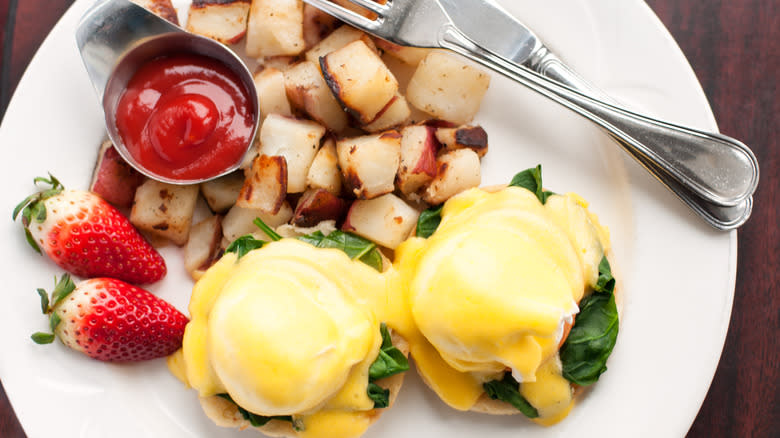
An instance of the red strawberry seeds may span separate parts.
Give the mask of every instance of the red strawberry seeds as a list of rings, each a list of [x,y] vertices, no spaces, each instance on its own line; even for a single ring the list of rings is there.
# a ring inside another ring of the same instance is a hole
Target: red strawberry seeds
[[[93,358],[103,361],[139,361],[168,356],[180,348],[188,319],[170,304],[147,291],[119,280],[107,278],[97,278],[83,281],[75,286],[66,273],[56,286],[51,298],[51,307],[45,291],[39,290],[45,312],[51,315],[51,328],[64,344]],[[53,334],[37,333],[32,338],[39,343],[50,343],[54,338]]]
[[[14,212],[14,218],[21,212],[28,239],[33,247],[44,252],[58,265],[72,274],[84,277],[108,276],[136,284],[145,284],[157,281],[166,275],[166,266],[162,257],[119,211],[98,196],[90,192],[70,190],[65,191],[55,177],[50,179],[37,178],[35,182],[45,182],[52,185],[51,189],[43,191],[25,199]]]

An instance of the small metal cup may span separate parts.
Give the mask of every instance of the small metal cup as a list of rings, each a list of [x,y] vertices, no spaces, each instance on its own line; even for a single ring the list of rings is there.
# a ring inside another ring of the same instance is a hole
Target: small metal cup
[[[181,53],[192,53],[216,59],[235,72],[249,94],[253,124],[253,129],[245,150],[250,148],[256,134],[259,118],[259,103],[252,75],[240,57],[224,45],[213,40],[189,33],[128,0],[104,0],[96,3],[82,18],[76,32],[76,37],[79,50],[89,76],[103,107],[107,132],[117,151],[130,165],[148,177],[171,184],[194,184],[215,178],[236,170],[241,163],[241,159],[222,172],[204,179],[190,180],[173,179],[159,175],[145,168],[131,156],[118,132],[116,122],[116,111],[119,100],[133,74],[146,62],[160,56]]]

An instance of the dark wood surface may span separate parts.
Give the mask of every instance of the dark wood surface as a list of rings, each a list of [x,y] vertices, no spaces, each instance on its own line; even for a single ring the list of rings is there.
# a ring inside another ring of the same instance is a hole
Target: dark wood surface
[[[780,73],[780,3],[774,0],[648,0],[649,4],[673,34],[691,63],[710,101],[722,132],[740,139],[752,147],[761,164],[761,182],[755,197],[755,210],[751,219],[739,232],[738,277],[730,328],[719,366],[706,399],[687,437],[775,437],[780,427],[779,391],[780,373],[780,345],[777,334],[780,323],[780,267],[780,231],[776,206],[780,199],[780,168],[777,136],[780,132],[780,100],[777,87]],[[16,84],[41,42],[73,0],[0,0],[0,44],[2,48],[2,60],[0,64],[0,119]],[[0,385],[0,438],[26,437]],[[41,413],[41,421],[45,421],[45,413]]]

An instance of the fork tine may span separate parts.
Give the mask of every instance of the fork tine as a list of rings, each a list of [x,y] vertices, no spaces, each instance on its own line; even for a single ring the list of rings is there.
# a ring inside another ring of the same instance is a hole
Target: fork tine
[[[346,0],[361,7],[371,11],[381,16],[390,8],[385,4],[381,4],[376,2],[372,0]]]
[[[346,23],[362,29],[376,29],[378,23],[346,8],[343,7],[326,0],[304,0],[304,2],[324,11]]]

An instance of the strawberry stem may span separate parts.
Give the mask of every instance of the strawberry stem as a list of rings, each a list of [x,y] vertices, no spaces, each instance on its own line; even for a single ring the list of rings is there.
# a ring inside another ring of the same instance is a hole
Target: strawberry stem
[[[35,343],[40,345],[49,344],[53,342],[55,338],[55,334],[50,333],[37,332],[30,336]]]
[[[59,281],[55,275],[55,287],[52,292],[50,299],[45,290],[39,287],[36,291],[40,297],[42,313],[49,315],[49,325],[52,333],[36,332],[30,337],[36,344],[47,344],[52,343],[55,337],[54,333],[62,318],[53,310],[56,306],[75,290],[75,284],[69,275],[66,273],[59,278]]]

